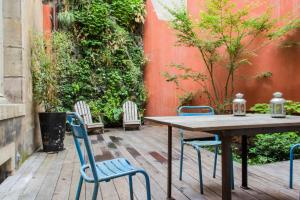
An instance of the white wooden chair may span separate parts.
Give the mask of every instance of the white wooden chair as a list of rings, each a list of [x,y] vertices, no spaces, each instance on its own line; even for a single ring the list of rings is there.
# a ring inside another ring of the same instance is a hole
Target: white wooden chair
[[[91,114],[90,109],[87,103],[83,101],[78,101],[74,106],[74,108],[75,112],[79,114],[83,119],[85,124],[88,131],[89,132],[94,130],[101,129],[102,131],[103,134],[104,132],[104,125],[100,116],[99,117],[99,122],[95,123],[93,123]]]
[[[123,105],[123,127],[125,132],[126,127],[136,127],[140,128],[141,124],[141,120],[138,111],[137,106],[134,102],[130,101],[126,101]]]

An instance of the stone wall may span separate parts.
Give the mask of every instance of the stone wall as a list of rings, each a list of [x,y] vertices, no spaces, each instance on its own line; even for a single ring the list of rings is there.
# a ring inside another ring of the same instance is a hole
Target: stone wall
[[[0,74],[3,78],[3,83],[4,97],[0,97],[0,165],[10,159],[9,170],[13,170],[19,166],[23,160],[35,150],[40,144],[40,139],[35,132],[34,108],[32,100],[32,90],[30,66],[30,36],[31,32],[42,32],[43,28],[42,0],[0,0],[2,1],[3,29],[3,68],[4,74]]]

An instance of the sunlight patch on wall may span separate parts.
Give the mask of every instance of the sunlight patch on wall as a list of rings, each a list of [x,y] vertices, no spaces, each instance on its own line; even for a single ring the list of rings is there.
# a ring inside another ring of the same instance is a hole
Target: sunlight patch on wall
[[[156,14],[159,20],[168,21],[172,20],[172,16],[171,15],[167,9],[168,8],[173,9],[171,10],[178,9],[187,8],[187,0],[151,0]]]

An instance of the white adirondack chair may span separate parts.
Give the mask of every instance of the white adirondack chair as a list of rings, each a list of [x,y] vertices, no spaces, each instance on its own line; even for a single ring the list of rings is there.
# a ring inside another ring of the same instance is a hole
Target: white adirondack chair
[[[130,101],[126,101],[123,105],[123,127],[125,132],[126,127],[136,127],[140,128],[141,124],[141,120],[138,111],[137,106],[134,102]]]
[[[104,125],[100,116],[99,117],[99,122],[95,123],[93,123],[91,114],[90,109],[87,103],[83,101],[79,101],[74,105],[74,109],[83,119],[86,125],[86,127],[88,131],[92,131],[97,129],[101,129],[102,131],[103,134],[104,132]]]

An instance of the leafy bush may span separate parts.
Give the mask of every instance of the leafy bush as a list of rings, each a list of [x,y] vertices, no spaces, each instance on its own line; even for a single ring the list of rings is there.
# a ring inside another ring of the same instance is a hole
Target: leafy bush
[[[115,17],[118,24],[124,28],[129,30],[130,31],[134,31],[137,27],[137,23],[144,23],[145,19],[145,9],[144,0],[114,0],[112,1],[111,2],[111,14]]]
[[[287,100],[285,104],[286,113],[289,115],[296,114],[300,114],[300,102],[296,102],[289,100]],[[269,104],[263,103],[261,104],[255,104],[252,108],[251,106],[250,111],[252,111],[256,113],[267,114],[265,113],[270,113],[270,108]]]
[[[63,32],[54,32],[51,36],[50,40],[45,40],[43,35],[33,34],[32,38],[31,59],[31,68],[33,84],[33,92],[34,100],[39,104],[44,105],[46,112],[57,111],[61,110],[61,104],[62,102],[60,96],[60,86],[62,82],[63,78],[63,73],[64,69],[68,69],[71,64],[72,66],[73,60],[70,55],[71,49],[71,43],[66,43],[69,36]]]
[[[292,144],[300,143],[300,138],[299,133],[295,132],[288,132],[284,133],[262,134],[256,135],[252,140],[249,150],[249,164],[262,164],[279,161],[288,160],[289,158],[289,149]],[[298,102],[289,101],[286,102],[285,106],[287,114],[300,114],[300,103]],[[259,113],[269,113],[269,104],[256,104],[249,110]]]
[[[268,104],[262,103],[264,104],[255,104],[252,108],[251,106],[250,111],[252,111],[256,113],[265,114],[270,112],[270,105]]]
[[[99,115],[103,115],[105,123],[111,125],[119,125],[121,120],[122,104],[125,100],[129,99],[136,102],[142,114],[146,98],[146,93],[143,82],[143,70],[145,62],[141,35],[136,33],[136,28],[142,25],[143,20],[137,20],[138,15],[142,19],[144,12],[144,2],[139,0],[119,0],[113,1],[97,0],[93,0],[88,3],[82,2],[80,7],[73,7],[72,12],[74,16],[73,28],[67,30],[72,30],[72,42],[75,47],[72,52],[68,53],[78,61],[64,69],[63,83],[61,85],[63,95],[60,96],[63,107],[67,110],[71,110],[75,102],[79,100],[86,100],[90,106],[93,117],[97,119]],[[127,11],[129,12],[125,17]]]
[[[253,141],[254,142],[254,146],[250,147],[249,152],[249,162],[252,164],[261,164],[279,161],[288,160],[289,158],[289,151],[291,144],[293,144],[300,143],[300,138],[298,133],[294,132],[288,132],[284,133],[264,134],[262,134],[256,135]]]

